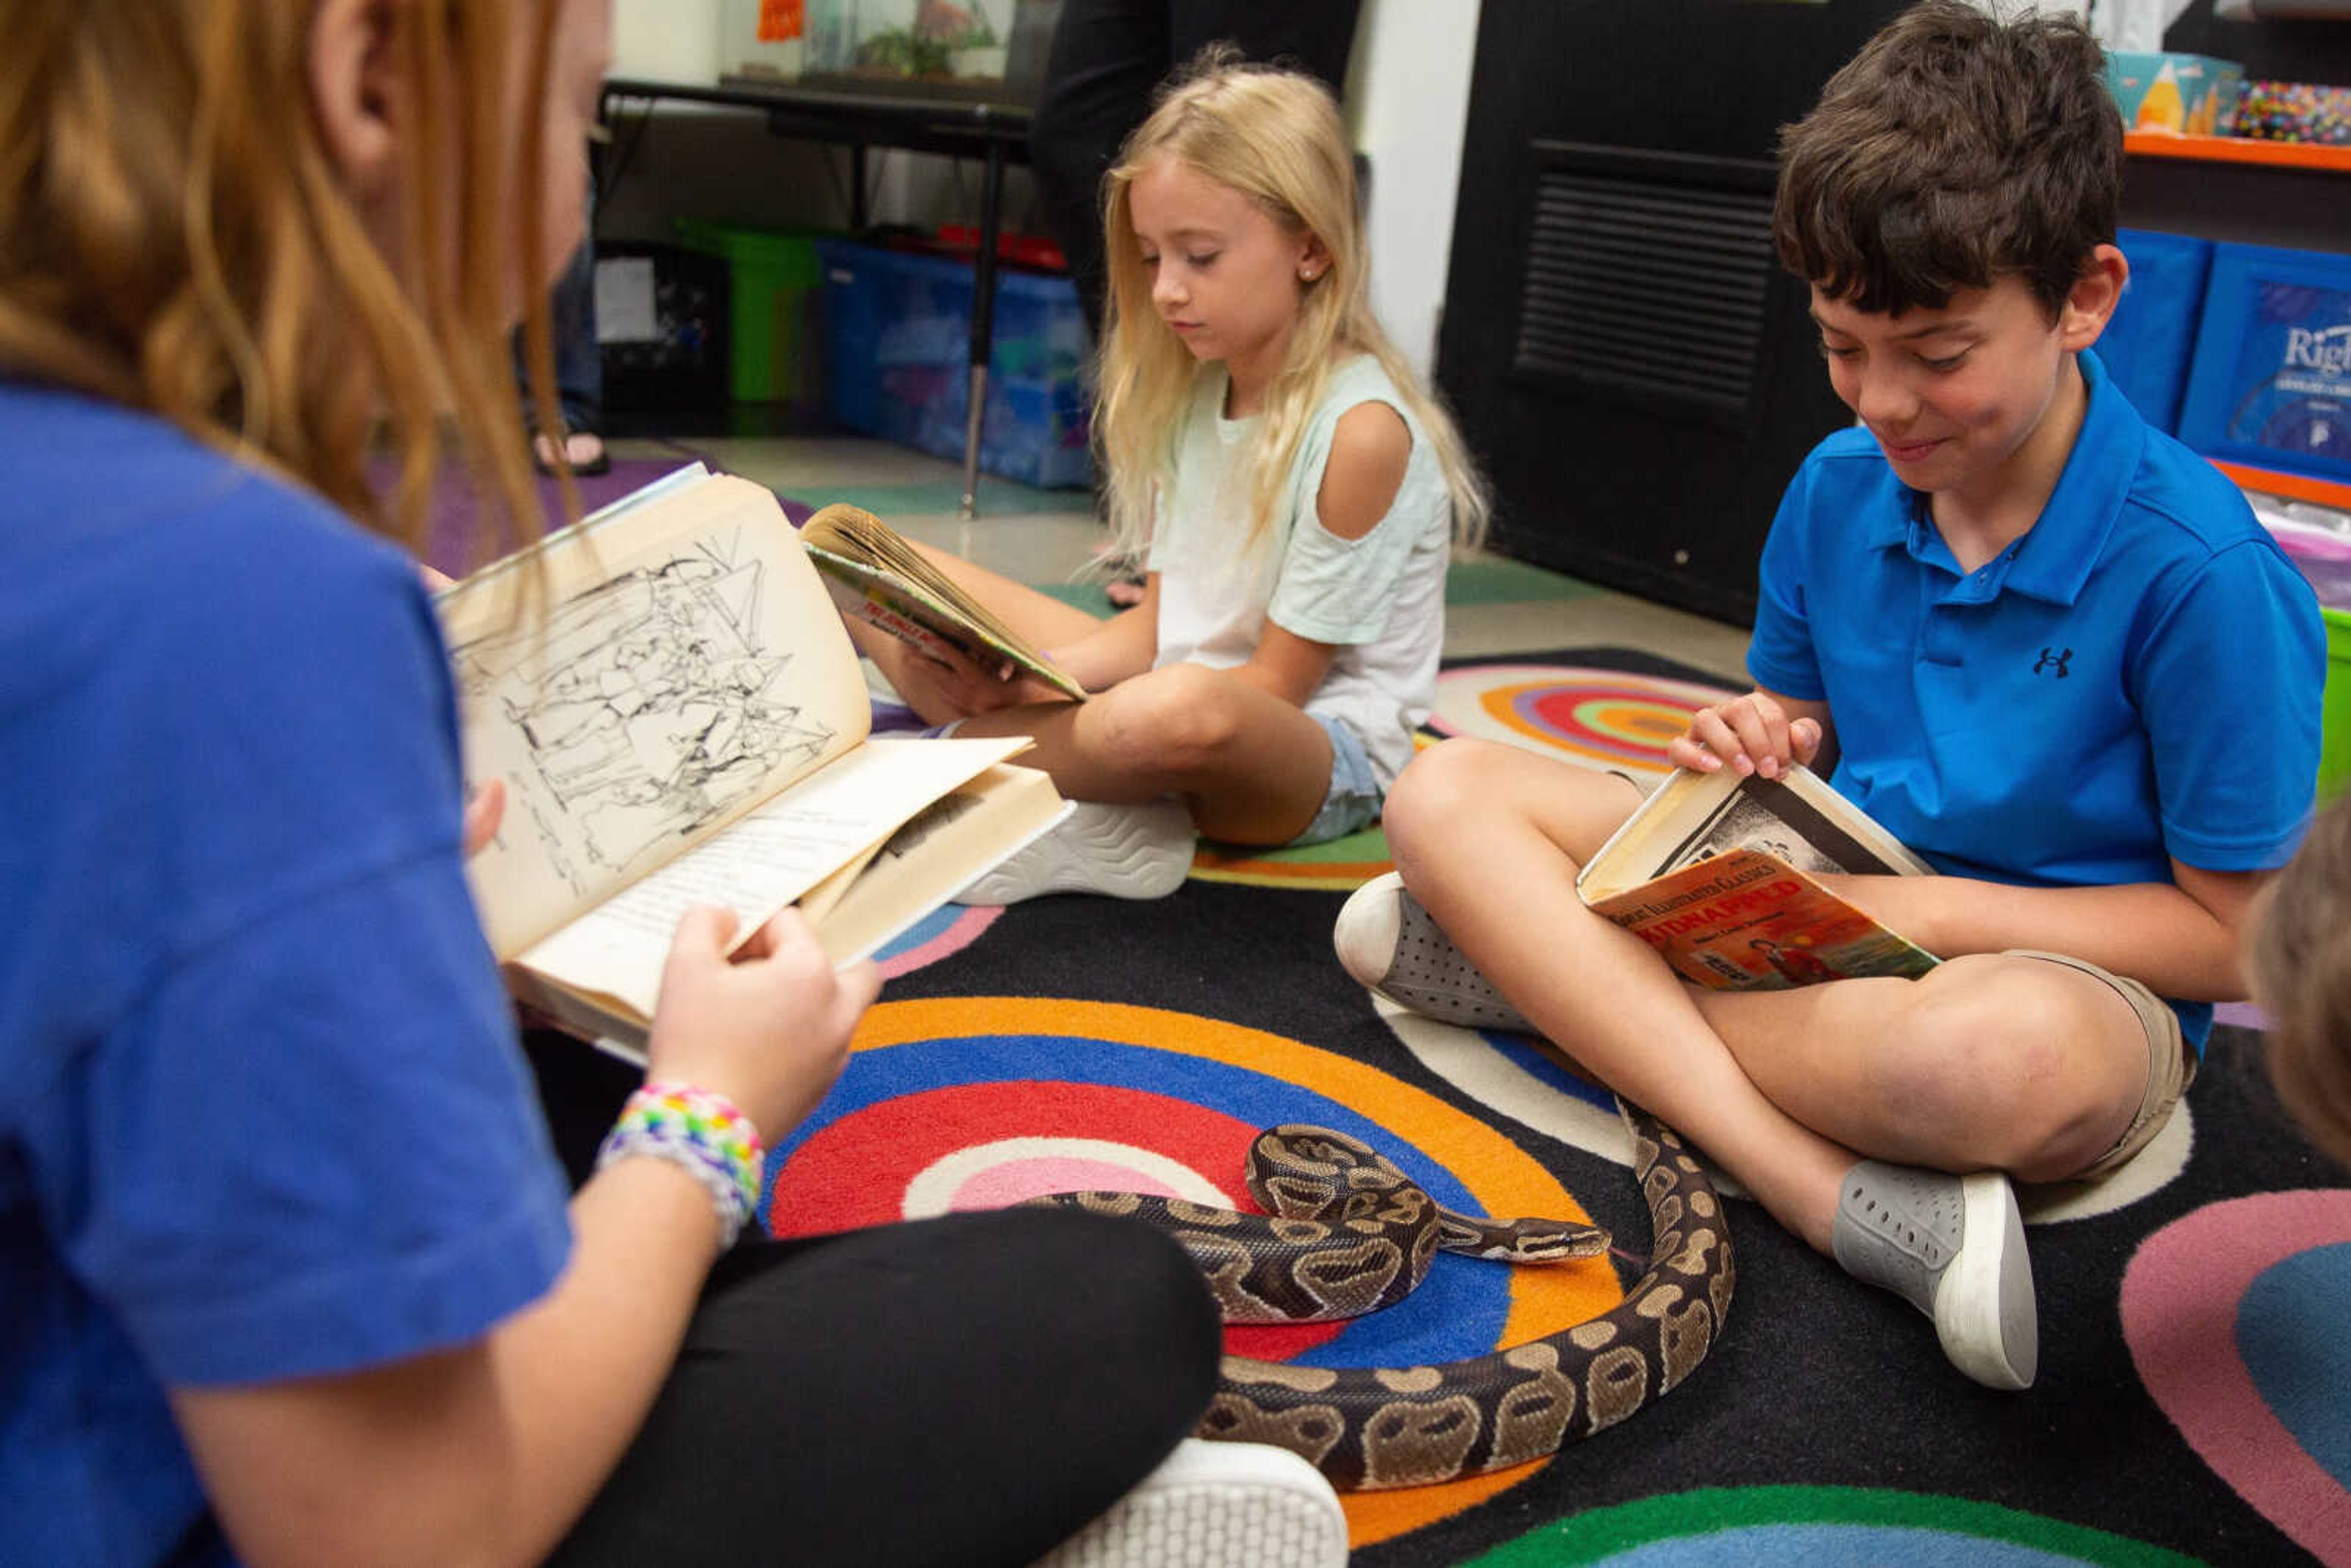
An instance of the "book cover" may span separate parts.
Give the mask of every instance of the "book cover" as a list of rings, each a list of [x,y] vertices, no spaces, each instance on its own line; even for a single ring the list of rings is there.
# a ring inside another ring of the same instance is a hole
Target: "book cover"
[[[1714,988],[1775,988],[1863,976],[1917,976],[1935,967],[1937,958],[1865,914],[1779,857],[1756,849],[1737,848],[1696,862],[1626,892],[1592,903],[1592,907],[1644,938],[1685,977]]]
[[[1586,865],[1576,884],[1587,905],[1648,941],[1685,977],[1714,988],[1774,988],[1860,976],[1917,976],[1939,960],[1836,894],[1817,880],[1818,873],[1934,874],[1931,868],[1810,770],[1798,766],[1779,780],[1678,770],[1663,782]]]

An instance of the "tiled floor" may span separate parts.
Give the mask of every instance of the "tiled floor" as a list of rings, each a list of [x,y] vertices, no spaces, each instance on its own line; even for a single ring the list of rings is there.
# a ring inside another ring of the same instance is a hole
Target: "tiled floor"
[[[907,534],[1019,580],[1048,587],[1082,577],[1103,537],[1086,491],[1035,489],[982,476],[976,518],[959,517],[960,465],[902,446],[854,436],[704,437],[680,443],[615,439],[614,455],[653,457],[695,453],[795,499],[818,504],[842,500],[862,507]],[[1489,656],[1523,651],[1604,645],[1635,648],[1708,672],[1727,685],[1741,685],[1747,630],[1612,591],[1499,557],[1471,557],[1457,562],[1448,599],[1447,653],[1453,656]]]

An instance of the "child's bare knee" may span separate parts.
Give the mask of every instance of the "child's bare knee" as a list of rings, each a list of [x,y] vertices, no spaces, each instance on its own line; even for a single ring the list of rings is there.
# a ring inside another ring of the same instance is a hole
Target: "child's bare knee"
[[[2113,1075],[2093,1043],[2112,1021],[2101,1017],[2095,992],[2067,983],[2072,974],[2030,959],[1970,954],[1948,961],[1915,988],[1917,1000],[1881,1057],[1886,1103],[1901,1107],[1916,1126],[1950,1129],[1956,1157],[2022,1173],[2066,1162],[2074,1169],[2100,1151],[2079,1146],[2099,1136],[2114,1108]]]
[[[1238,726],[1228,675],[1189,664],[1174,664],[1117,685],[1095,698],[1098,744],[1108,754],[1141,770],[1180,778],[1208,768],[1232,742]]]
[[[1424,841],[1429,833],[1492,800],[1488,786],[1491,743],[1468,738],[1448,739],[1416,756],[1391,787],[1383,807],[1383,823],[1392,846]]]

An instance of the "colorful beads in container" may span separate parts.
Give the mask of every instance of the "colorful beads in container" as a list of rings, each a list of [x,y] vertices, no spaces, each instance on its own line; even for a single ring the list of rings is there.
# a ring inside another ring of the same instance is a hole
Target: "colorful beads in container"
[[[2241,137],[2322,144],[2351,145],[2351,88],[2269,80],[2246,80],[2242,85],[2232,133]]]

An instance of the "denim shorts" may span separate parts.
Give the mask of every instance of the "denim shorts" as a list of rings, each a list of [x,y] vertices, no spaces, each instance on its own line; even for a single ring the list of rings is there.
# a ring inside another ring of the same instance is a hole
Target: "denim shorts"
[[[1310,714],[1330,737],[1332,755],[1331,777],[1325,798],[1311,824],[1283,847],[1301,847],[1325,842],[1359,831],[1380,819],[1384,796],[1362,742],[1347,724],[1328,716]]]

